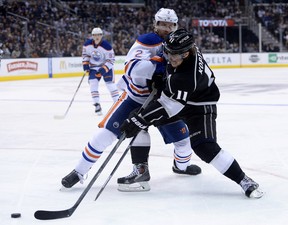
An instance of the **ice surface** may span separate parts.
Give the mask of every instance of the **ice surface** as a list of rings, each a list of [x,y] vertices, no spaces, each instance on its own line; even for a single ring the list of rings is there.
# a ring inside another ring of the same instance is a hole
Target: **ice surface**
[[[211,166],[204,163],[194,154],[192,162],[202,167],[202,174],[194,177],[173,174],[171,169],[173,158],[173,146],[164,144],[160,135],[156,129],[151,126],[152,146],[150,157],[151,191],[143,193],[125,193],[117,191],[116,179],[131,172],[130,154],[128,154],[97,201],[93,200],[129,142],[126,139],[99,178],[71,217],[63,219],[47,221],[36,220],[33,215],[36,210],[61,210],[69,208],[74,204],[113,146],[112,144],[90,171],[88,179],[84,185],[78,184],[69,191],[59,191],[61,178],[72,170],[80,157],[83,148],[92,136],[102,116],[96,116],[91,102],[87,79],[83,83],[65,120],[55,120],[53,116],[64,114],[81,78],[46,79],[4,82],[0,82],[0,208],[0,225],[58,224],[82,225],[179,225],[184,224],[207,225],[288,225],[288,145],[286,141],[288,137],[288,75],[287,68],[256,68],[254,69],[215,69],[216,81],[221,91],[221,98],[218,105],[218,141],[221,147],[231,153],[238,161],[246,173],[259,183],[266,194],[262,199],[256,200],[246,198],[238,185],[221,175]],[[105,114],[111,105],[112,101],[103,81],[101,81],[101,103]],[[10,214],[19,211],[23,217],[16,219],[11,219]]]

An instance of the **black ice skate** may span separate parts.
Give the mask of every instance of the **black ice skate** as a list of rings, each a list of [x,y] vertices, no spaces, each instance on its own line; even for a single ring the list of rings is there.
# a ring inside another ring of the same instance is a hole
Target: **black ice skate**
[[[120,178],[119,177],[117,181],[118,185],[118,189],[119,191],[130,192],[135,192],[148,191],[150,190],[150,186],[148,182],[150,180],[150,176],[148,167],[147,163],[140,163],[138,164],[134,164],[132,173],[125,177]]]
[[[98,103],[96,103],[94,104],[95,108],[95,113],[98,115],[102,115],[102,109],[100,104]]]
[[[84,179],[83,176],[84,175],[82,175],[76,171],[74,170],[71,172],[63,178],[61,182],[64,187],[66,188],[70,188],[74,186],[74,185],[80,181],[82,184]]]
[[[264,194],[264,192],[259,188],[259,184],[257,183],[253,180],[247,176],[245,174],[245,176],[240,183],[240,185],[244,191],[246,196],[250,198],[261,198]]]
[[[182,170],[178,169],[176,165],[175,161],[174,159],[174,164],[172,168],[172,169],[174,173],[182,174],[193,175],[197,175],[201,173],[201,168],[199,166],[192,164],[188,166],[187,166],[186,170]]]

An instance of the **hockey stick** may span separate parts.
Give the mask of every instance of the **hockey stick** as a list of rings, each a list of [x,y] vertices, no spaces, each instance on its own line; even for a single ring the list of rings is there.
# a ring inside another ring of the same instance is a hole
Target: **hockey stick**
[[[55,211],[53,211],[39,210],[34,213],[34,217],[37,219],[42,220],[47,220],[58,219],[68,217],[70,217],[74,212],[86,195],[92,186],[103,170],[109,161],[120,145],[124,140],[126,136],[124,132],[121,136],[116,144],[103,163],[97,172],[87,186],[76,202],[71,208],[63,210]]]
[[[71,208],[63,210],[55,211],[39,210],[34,213],[34,217],[37,219],[42,220],[47,220],[58,219],[62,218],[69,217],[72,215],[86,195],[92,186],[112,157],[120,145],[124,140],[126,138],[126,134],[124,133],[123,133],[105,160],[100,167],[85,189],[76,202]],[[154,98],[154,94],[157,92],[154,89],[142,106],[139,111],[146,107],[150,101]],[[130,142],[126,150],[124,151],[128,151],[132,144],[135,138],[135,136]]]
[[[97,195],[94,201],[96,201],[103,191],[108,183],[111,179],[115,172],[116,171],[123,160],[127,153],[130,149],[136,137],[135,135],[127,147],[118,161],[116,165],[105,182],[102,186],[98,193],[97,194]]]
[[[77,93],[79,89],[86,74],[86,72],[84,72],[84,73],[76,90],[72,98],[68,107],[66,111],[63,115],[54,115],[54,119],[64,119],[66,116],[72,104]]]

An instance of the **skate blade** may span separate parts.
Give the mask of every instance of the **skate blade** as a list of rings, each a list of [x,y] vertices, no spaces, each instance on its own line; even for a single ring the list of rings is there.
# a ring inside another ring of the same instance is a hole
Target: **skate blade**
[[[118,191],[125,192],[141,192],[150,191],[150,186],[148,182],[136,182],[138,183],[128,184],[118,184]]]
[[[263,192],[260,188],[255,189],[252,193],[251,191],[251,193],[249,197],[249,198],[253,198],[257,199],[261,198],[264,194],[264,190]]]
[[[102,111],[98,111],[100,112],[96,112],[96,113],[98,116],[102,116],[103,115]]]
[[[71,190],[71,188],[67,188],[63,186],[61,186],[59,190],[61,192],[67,192]]]

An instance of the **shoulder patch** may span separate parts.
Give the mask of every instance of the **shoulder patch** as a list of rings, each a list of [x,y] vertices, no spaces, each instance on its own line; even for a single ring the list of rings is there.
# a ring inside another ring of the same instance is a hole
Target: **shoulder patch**
[[[153,45],[162,44],[163,40],[160,36],[155,33],[149,33],[141,35],[137,38],[137,41],[144,45]]]
[[[93,43],[93,39],[87,39],[84,44],[84,46],[92,45]]]
[[[102,47],[106,50],[112,50],[112,47],[108,41],[104,40],[103,39],[100,45]]]

